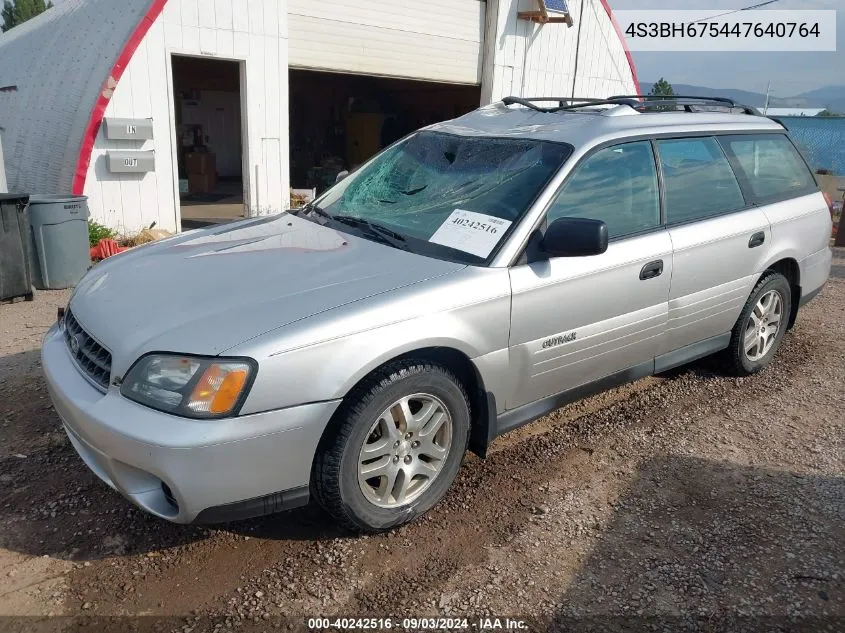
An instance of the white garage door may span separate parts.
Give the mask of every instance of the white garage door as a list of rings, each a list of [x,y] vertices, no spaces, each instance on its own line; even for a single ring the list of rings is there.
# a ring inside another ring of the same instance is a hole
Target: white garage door
[[[291,67],[470,84],[480,84],[485,2],[474,0],[289,0],[289,63]]]

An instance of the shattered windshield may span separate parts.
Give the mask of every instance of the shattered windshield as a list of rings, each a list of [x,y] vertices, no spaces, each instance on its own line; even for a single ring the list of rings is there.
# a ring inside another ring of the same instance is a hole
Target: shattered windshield
[[[363,226],[399,240],[410,250],[433,256],[473,263],[486,260],[520,218],[570,153],[572,148],[565,144],[534,140],[459,136],[422,130],[390,148],[326,193],[314,204],[326,217],[331,216],[350,225]]]

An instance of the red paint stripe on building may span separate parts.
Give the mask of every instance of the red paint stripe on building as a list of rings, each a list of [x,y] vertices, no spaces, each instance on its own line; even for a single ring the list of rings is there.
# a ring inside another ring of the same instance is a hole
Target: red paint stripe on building
[[[96,139],[108,105],[119,82],[132,58],[146,35],[154,23],[161,15],[167,0],[153,0],[147,11],[125,44],[105,81],[92,111],[84,133],[73,181],[72,190],[73,195],[83,195],[87,174]]]
[[[633,59],[632,55],[628,47],[624,34],[614,16],[608,0],[600,0],[611,21],[618,36],[623,46],[631,71],[637,94],[640,95],[642,94],[635,65]]]

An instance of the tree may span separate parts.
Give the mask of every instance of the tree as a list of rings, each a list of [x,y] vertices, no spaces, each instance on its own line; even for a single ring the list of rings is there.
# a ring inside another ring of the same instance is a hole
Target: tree
[[[828,109],[824,109],[815,116],[822,117],[839,117],[843,115],[841,115]]]
[[[3,32],[7,31],[16,26],[42,13],[53,6],[52,0],[48,1],[45,5],[45,0],[4,0],[2,9],[0,13],[3,23],[1,28]]]
[[[659,81],[654,84],[649,94],[656,96],[674,96],[675,94],[672,85],[663,78],[661,77]]]

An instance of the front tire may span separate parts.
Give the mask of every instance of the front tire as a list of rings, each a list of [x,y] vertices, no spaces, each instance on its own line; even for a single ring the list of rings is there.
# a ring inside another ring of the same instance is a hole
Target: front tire
[[[779,347],[787,329],[791,311],[791,286],[784,276],[775,272],[769,272],[762,277],[753,290],[732,332],[731,342],[727,352],[729,363],[736,374],[742,376],[755,374],[771,363]]]
[[[334,427],[322,442],[315,460],[312,481],[315,497],[319,504],[343,525],[356,530],[377,531],[386,530],[411,521],[428,511],[442,499],[457,475],[467,445],[470,426],[469,400],[462,384],[448,368],[428,362],[411,360],[392,363],[371,375],[347,397],[338,412]]]

